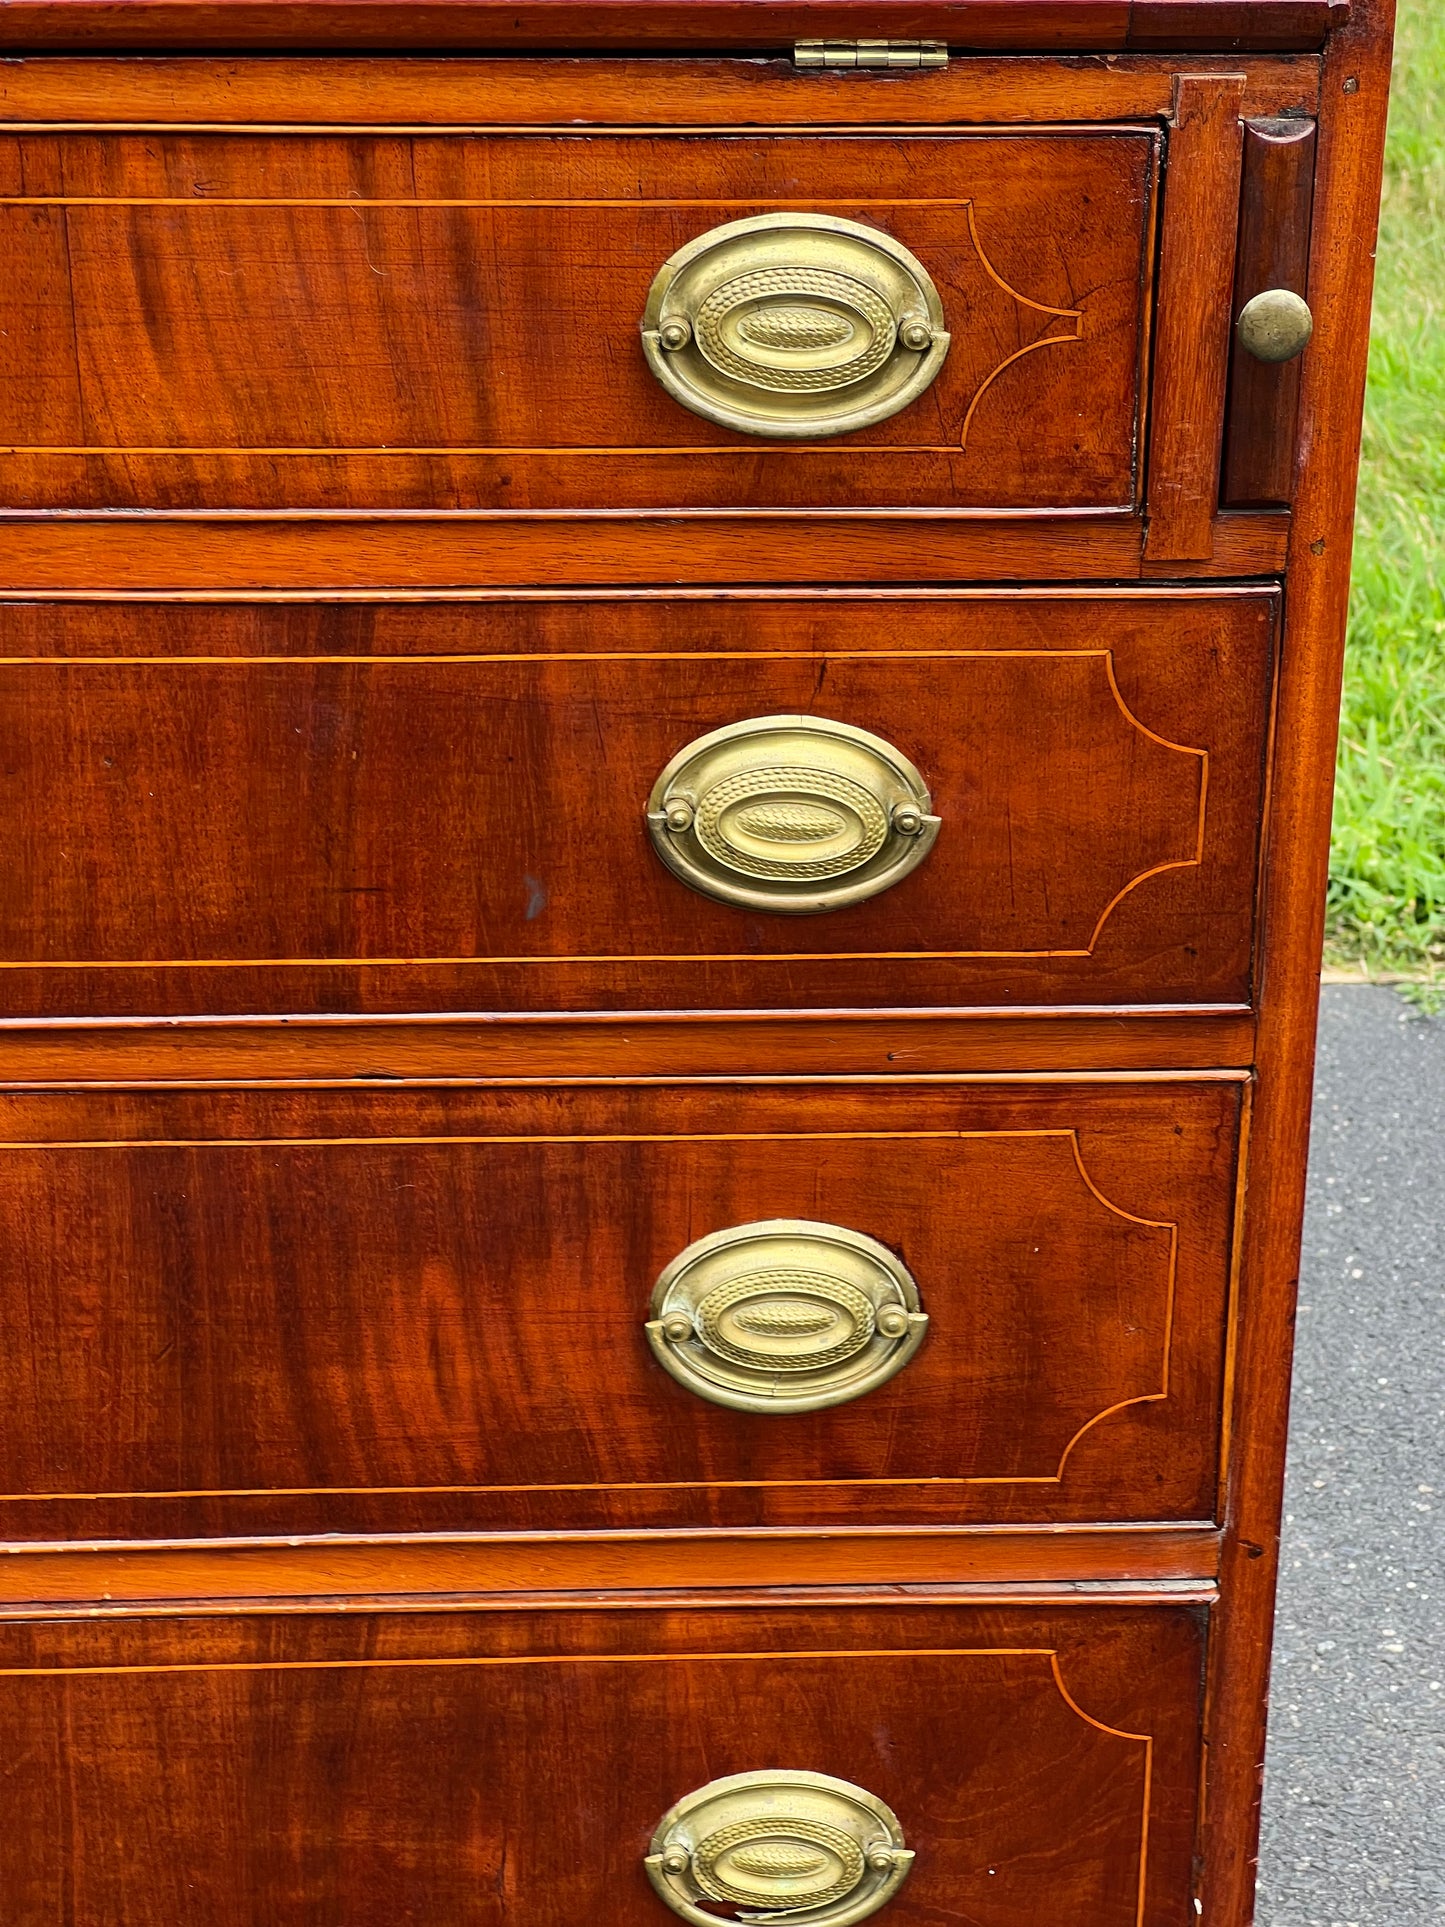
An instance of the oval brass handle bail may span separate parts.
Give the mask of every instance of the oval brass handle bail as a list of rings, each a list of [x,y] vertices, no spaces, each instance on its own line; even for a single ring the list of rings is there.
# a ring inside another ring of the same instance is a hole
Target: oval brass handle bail
[[[1286,289],[1270,289],[1257,294],[1243,306],[1236,323],[1236,331],[1242,346],[1259,361],[1275,364],[1284,363],[1298,356],[1309,344],[1313,330],[1313,317],[1308,304],[1298,295]]]
[[[671,1909],[699,1927],[719,1927],[719,1905],[739,1922],[785,1921],[805,1912],[811,1927],[847,1927],[881,1908],[905,1881],[914,1859],[895,1815],[880,1799],[854,1784],[810,1771],[776,1769],[741,1773],[716,1780],[681,1799],[660,1821],[644,1863],[655,1890]]]
[[[727,223],[697,237],[665,261],[652,283],[641,324],[644,352],[656,378],[683,406],[728,428],[764,437],[810,439],[840,435],[888,418],[918,397],[940,371],[950,343],[936,286],[922,264],[890,234],[844,218],[808,213],[778,213]]]
[[[845,1403],[887,1382],[913,1357],[929,1326],[915,1281],[898,1257],[869,1236],[837,1225],[806,1220],[765,1220],[711,1234],[691,1244],[665,1267],[654,1288],[647,1331],[654,1354],[667,1372],[690,1392],[737,1410],[775,1414],[811,1411]]]
[[[654,784],[647,806],[648,829],[661,860],[690,887],[713,898],[752,909],[793,914],[818,913],[861,902],[893,886],[924,860],[941,828],[927,788],[917,768],[887,741],[850,725],[804,716],[774,716],[742,720],[697,739],[670,760]]]

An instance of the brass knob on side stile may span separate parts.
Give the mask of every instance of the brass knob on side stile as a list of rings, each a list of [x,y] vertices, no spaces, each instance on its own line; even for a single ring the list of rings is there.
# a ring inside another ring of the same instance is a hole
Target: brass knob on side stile
[[[668,1906],[698,1927],[719,1927],[718,1906],[728,1908],[734,1921],[786,1921],[805,1916],[811,1927],[847,1927],[881,1908],[901,1886],[914,1861],[896,1817],[882,1801],[856,1785],[816,1773],[781,1769],[742,1773],[714,1781],[681,1799],[660,1821],[644,1863],[654,1888]]]
[[[923,860],[937,838],[941,820],[931,813],[930,794],[916,766],[884,740],[847,724],[801,716],[773,716],[739,721],[695,740],[670,760],[654,784],[647,808],[648,827],[659,856],[686,884],[704,894],[751,909],[792,914],[820,913],[862,901],[890,888]]]
[[[657,380],[684,406],[731,429],[764,437],[813,439],[843,434],[886,419],[913,401],[936,378],[950,345],[938,291],[923,265],[888,233],[839,217],[805,213],[777,213],[725,224],[700,235],[668,259],[653,281],[641,324],[644,353]]]
[[[1309,305],[1298,295],[1286,289],[1269,289],[1255,295],[1242,309],[1236,323],[1237,335],[1243,347],[1259,361],[1275,364],[1287,362],[1302,353],[1309,343],[1313,330],[1313,318]]]
[[[655,1285],[647,1331],[656,1358],[677,1382],[703,1398],[738,1410],[774,1414],[811,1411],[847,1402],[883,1384],[901,1370],[921,1345],[928,1324],[912,1274],[887,1248],[864,1234],[824,1222],[769,1219],[724,1230],[694,1242],[668,1264]]]

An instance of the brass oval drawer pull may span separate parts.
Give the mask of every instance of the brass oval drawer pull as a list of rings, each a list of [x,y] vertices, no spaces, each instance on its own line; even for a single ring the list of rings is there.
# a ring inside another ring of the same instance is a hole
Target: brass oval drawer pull
[[[1284,363],[1296,357],[1308,346],[1313,330],[1313,318],[1309,305],[1298,295],[1286,289],[1269,289],[1256,295],[1244,305],[1235,324],[1241,345],[1258,360],[1268,363]]]
[[[653,786],[646,815],[654,844],[663,861],[689,886],[716,899],[754,909],[795,914],[819,913],[865,900],[892,886],[924,859],[941,827],[923,779],[912,763],[883,739],[849,725],[804,716],[772,716],[737,722],[695,740],[670,760]]]
[[[915,400],[936,378],[949,348],[942,306],[931,276],[907,249],[881,230],[838,217],[804,213],[778,213],[727,223],[696,238],[666,260],[652,284],[641,324],[644,350],[655,377],[685,407],[728,428],[766,437],[811,439],[843,434],[885,419]]]
[[[739,1410],[779,1414],[814,1410],[847,1402],[890,1380],[916,1352],[928,1328],[915,1281],[904,1265],[885,1247],[862,1233],[828,1223],[786,1219],[761,1221],[711,1234],[690,1245],[664,1268],[654,1288],[647,1336],[660,1363],[681,1385],[707,1399]]]
[[[734,1909],[733,1919],[757,1921],[785,1919],[804,1913],[820,1927],[847,1927],[881,1908],[904,1882],[913,1860],[896,1816],[880,1799],[851,1783],[812,1772],[779,1769],[741,1773],[716,1780],[681,1799],[659,1822],[645,1864],[654,1888],[671,1909],[701,1927],[718,1927],[719,1914],[703,1910],[708,1904]]]

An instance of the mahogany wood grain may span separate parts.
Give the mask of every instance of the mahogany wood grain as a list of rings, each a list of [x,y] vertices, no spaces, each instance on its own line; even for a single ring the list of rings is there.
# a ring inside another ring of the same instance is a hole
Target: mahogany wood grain
[[[1241,158],[1239,117],[1243,88],[1241,77],[1178,77],[1174,123],[1169,136],[1168,185],[1161,238],[1148,466],[1146,557],[1153,564],[1210,557],[1219,495],[1219,464],[1223,433],[1229,324]]]
[[[81,515],[0,511],[0,587],[13,591],[126,591],[375,587],[390,590],[497,585],[689,582],[872,583],[1123,580],[1156,575],[1268,576],[1283,568],[1288,517],[1264,513],[1224,514],[1216,523],[1212,563],[1170,562],[1145,570],[1140,521],[1132,515],[988,518],[918,513],[792,516],[767,512],[654,516],[455,513],[448,515]]]
[[[864,1075],[1177,1070],[1208,1064],[1242,1068],[1253,1061],[1254,1018],[1238,1006],[1126,1006],[1104,1011],[1075,1007],[1017,1010],[748,1013],[585,1013],[574,1017],[489,1015],[243,1019],[20,1021],[0,1021],[0,1082],[235,1081],[239,1079],[547,1079],[836,1074]]]
[[[246,1927],[261,1918],[277,1927],[383,1927],[404,1919],[567,1927],[582,1915],[607,1927],[670,1919],[648,1886],[642,1860],[657,1821],[679,1797],[713,1777],[783,1763],[861,1783],[896,1810],[918,1860],[888,1912],[899,1927],[923,1927],[959,1907],[999,1927],[1032,1927],[1043,1912],[1061,1927],[1125,1927],[1171,1916],[1190,1875],[1204,1610],[1166,1607],[858,1610],[448,1615],[4,1627],[0,1711],[27,1766],[9,1795],[0,1865],[15,1920],[66,1919],[71,1927]]]
[[[1233,1420],[1226,1503],[1230,1531],[1224,1566],[1229,1602],[1211,1651],[1212,1733],[1204,1901],[1207,1917],[1243,1925],[1251,1916],[1289,1395],[1286,1361],[1292,1350],[1339,703],[1395,0],[1357,0],[1349,26],[1331,43],[1320,122],[1309,289],[1316,334],[1301,369],[1298,471],[1290,555],[1290,582],[1263,908],[1265,924],[1258,1100],[1252,1132],[1248,1211],[1244,1219],[1237,1348],[1232,1362]]]
[[[1233,306],[1235,320],[1248,300],[1265,289],[1282,288],[1302,296],[1307,293],[1316,132],[1312,121],[1272,120],[1245,123],[1240,227]],[[1222,500],[1230,508],[1285,505],[1292,495],[1301,359],[1279,364],[1260,362],[1235,339],[1231,353]]]
[[[0,997],[9,1016],[250,1011],[676,1008],[1248,1001],[1255,872],[1277,598],[1270,590],[1163,594],[829,599],[501,599],[432,603],[13,603],[0,606],[0,798],[13,829],[0,905]],[[643,814],[654,776],[687,741],[746,716],[802,713],[862,726],[893,743],[922,769],[945,825],[927,863],[881,898],[820,917],[766,917],[696,895],[665,870],[648,843]]]
[[[953,731],[950,668],[924,692],[914,628],[1128,609],[1143,721],[1178,744],[1206,717],[1225,802],[1261,841],[1233,886],[1168,908],[1183,870],[1141,883],[1108,922],[1123,959],[1079,977],[1000,968],[905,1008],[879,958],[807,1008],[478,1013],[479,983],[268,972],[116,996],[117,972],[13,984],[18,1018],[0,1025],[0,1095],[29,1187],[0,1185],[8,1235],[67,1368],[13,1396],[26,1351],[0,1356],[20,1449],[135,1467],[165,1430],[171,1464],[403,1467],[521,1448],[475,1424],[479,1339],[509,1369],[494,1381],[531,1414],[544,1409],[552,1352],[496,1316],[500,1257],[526,1299],[562,1269],[587,1278],[603,1336],[622,1329],[599,1281],[638,1253],[646,1275],[666,1230],[806,1179],[810,1200],[889,1211],[898,1244],[982,1253],[971,1301],[993,1316],[1026,1202],[1047,1207],[1051,1245],[1079,1256],[1089,1225],[1123,1224],[1126,1251],[1061,1343],[1005,1354],[996,1317],[981,1357],[1056,1415],[1086,1369],[1125,1364],[1137,1335],[1107,1319],[1148,1271],[1136,1251],[1165,1222],[1193,1253],[1195,1288],[1176,1294],[1171,1398],[1117,1410],[1079,1440],[1052,1509],[993,1497],[963,1505],[907,1464],[908,1485],[883,1489],[855,1455],[928,1449],[940,1463],[962,1437],[945,1424],[885,1439],[866,1400],[816,1424],[811,1474],[799,1485],[527,1494],[252,1491],[252,1495],[25,1501],[0,1559],[0,1717],[21,1738],[3,1849],[9,1911],[27,1927],[368,1927],[410,1916],[548,1927],[575,1914],[662,1913],[640,1887],[635,1857],[662,1807],[755,1744],[775,1760],[817,1735],[836,1770],[926,1810],[916,1927],[965,1913],[984,1927],[1248,1927],[1352,501],[1382,140],[1392,0],[960,0],[959,6],[0,0],[0,47],[113,49],[109,58],[0,63],[0,116],[22,161],[11,195],[155,184],[175,210],[71,208],[88,283],[32,238],[14,256],[10,354],[32,371],[37,444],[76,429],[78,395],[120,420],[163,364],[153,325],[184,323],[181,374],[246,374],[142,230],[234,218],[182,162],[264,150],[284,167],[304,155],[362,201],[398,188],[404,144],[425,155],[543,149],[497,125],[586,127],[610,156],[644,112],[670,158],[1119,150],[1158,136],[1180,81],[1154,346],[1148,549],[1132,486],[1101,500],[1099,450],[1066,446],[1061,423],[1081,391],[1042,383],[1074,348],[1029,354],[1025,410],[1060,428],[1061,481],[1030,513],[910,476],[932,506],[900,508],[888,434],[865,457],[886,508],[842,511],[839,489],[778,491],[751,449],[718,508],[465,509],[501,482],[437,469],[403,475],[399,510],[371,472],[339,481],[326,455],[305,498],[261,471],[82,457],[69,478],[19,466],[0,518],[1,678],[31,678],[27,714],[105,755],[126,720],[133,760],[113,780],[93,756],[36,763],[48,822],[91,809],[112,779],[147,836],[187,777],[179,721],[215,796],[236,805],[244,703],[176,716],[135,678],[306,678],[303,762],[345,795],[327,731],[371,729],[376,674],[431,676],[437,741],[468,730],[467,653],[503,655],[485,674],[596,675],[508,651],[562,618],[632,626],[669,621],[699,669],[719,635],[767,693],[761,646],[745,638],[806,631],[825,696],[836,625],[884,617],[894,664],[914,677],[905,748],[934,708]],[[292,840],[269,843],[274,906],[245,844],[164,864],[141,836],[81,887],[46,847],[34,801],[4,859],[46,876],[24,907],[31,932],[195,920],[227,889],[251,918],[313,912],[287,866],[318,847],[299,765],[267,737],[251,772],[270,814],[289,797]],[[1316,337],[1300,365],[1296,487],[1237,379],[1220,463],[1230,300],[1303,231],[1245,118],[1318,119],[1309,292]],[[381,399],[396,412],[480,407],[455,356],[447,396],[427,386],[447,316],[414,299],[395,351],[372,269],[410,258],[375,210],[341,211],[313,262],[324,338],[356,316],[366,378],[315,396],[290,390],[290,421],[359,421]],[[605,1399],[635,1382],[624,1363],[604,1388],[558,1342],[577,1396],[529,1453],[684,1452],[707,1475],[743,1452],[738,1420],[684,1410],[667,1442],[640,1406],[599,1438]],[[955,1120],[1065,1117],[1106,1199],[1150,1223],[1074,1215],[1048,1170],[1026,1192]],[[956,49],[950,70],[914,78],[796,75],[775,55],[799,32],[940,32]],[[1278,694],[1270,651],[1221,621],[1191,649],[1208,595],[1062,594],[1044,585],[1253,578],[1231,607],[1262,608],[1288,571]],[[1081,1712],[1063,1718],[1025,1654],[987,1693],[960,1655],[990,1640],[1050,1653]],[[980,1397],[980,1375],[945,1373],[972,1440],[1017,1451],[1028,1427]],[[185,386],[185,417],[275,422],[274,397]],[[72,286],[92,289],[90,345],[121,372],[50,352]],[[950,1123],[948,1138],[912,1139],[914,1163],[860,1150],[902,1113]],[[1240,1079],[1195,1070],[1256,1062],[1246,1186],[1233,1184]],[[1034,238],[1047,170],[1035,166],[1006,278],[1041,272]],[[1149,1734],[1150,1828],[1142,1892],[1140,1798],[1126,1848],[1118,1817]],[[99,713],[34,700],[44,679],[111,678]],[[566,1864],[542,1863],[538,1787],[558,1788]],[[514,639],[491,651],[401,644],[444,615],[447,635]],[[394,798],[417,747],[382,703]],[[687,1127],[623,1152],[618,1117]],[[803,1142],[796,1120],[854,1119],[859,1137]],[[414,780],[401,805],[401,847],[435,803]],[[398,1143],[395,1119],[438,1119],[434,1143]],[[1025,594],[953,596],[944,584],[1034,584]],[[146,47],[213,51],[203,59],[117,60]],[[235,210],[250,246],[279,212]],[[868,585],[853,599],[759,585]],[[476,1172],[508,1166],[485,1218]],[[1217,510],[1225,500],[1293,501],[1293,512]],[[188,1011],[184,1022],[106,1018],[114,1010]],[[219,660],[180,667],[202,628]],[[742,1139],[738,1120],[770,1119],[773,1139]],[[1029,453],[994,462],[1006,494]],[[1094,818],[1071,862],[1098,862]],[[387,370],[406,364],[414,389],[398,401]]]
[[[0,370],[0,471],[7,498],[33,507],[595,508],[904,506],[1105,509],[1133,504],[1157,136],[1147,129],[889,136],[754,133],[747,139],[538,131],[514,135],[281,136],[194,132],[0,135],[0,218],[16,320]],[[923,399],[886,422],[829,442],[768,442],[706,422],[667,395],[644,361],[638,326],[654,273],[680,246],[720,224],[785,208],[829,212],[879,227],[911,249],[934,275],[953,336],[943,371]]]
[[[1120,52],[1132,47],[1315,49],[1349,12],[1349,0],[786,0],[511,0],[219,0],[0,0],[0,48],[95,49],[318,49],[554,49],[562,52],[691,48],[767,51],[787,49],[796,38],[869,34],[942,39],[963,50]]]
[[[1170,1586],[1211,1584],[1219,1566],[1220,1534],[1208,1525],[1171,1526],[854,1528],[584,1532],[286,1537],[282,1540],[17,1544],[0,1548],[0,1603],[23,1612],[83,1607],[102,1612],[170,1612],[187,1601],[233,1607],[248,1601],[352,1611],[350,1601],[376,1597],[474,1599],[478,1594],[539,1596],[621,1589],[712,1589],[723,1602],[734,1589],[954,1586]]]
[[[1216,1487],[1218,1420],[1244,1083],[1234,1077],[1028,1084],[709,1085],[17,1094],[0,1098],[0,1227],[9,1277],[0,1327],[0,1397],[9,1415],[0,1460],[0,1539],[475,1528],[1208,1518]],[[675,1384],[652,1357],[643,1326],[654,1279],[696,1237],[776,1217],[819,1219],[865,1232],[899,1254],[918,1282],[931,1327],[921,1352],[894,1380],[844,1407],[783,1417],[730,1412]]]
[[[1283,35],[1305,24],[1303,12],[1292,23],[1286,14],[1272,14],[1268,0],[1133,0],[1130,19],[1129,46],[1141,48],[1162,47],[1190,48],[1226,47],[1240,51],[1265,44],[1264,36]],[[1350,0],[1331,0],[1314,15],[1316,27],[1325,35],[1338,29],[1349,16]]]
[[[658,126],[932,125],[1164,120],[1172,111],[1175,62],[1162,55],[1083,59],[978,55],[906,79],[866,72],[799,72],[790,61],[722,59],[436,59],[413,55],[404,60],[290,57],[282,59],[19,59],[0,64],[0,122],[253,125],[275,133],[289,124],[422,127],[635,122],[641,101]],[[1242,111],[1254,117],[1318,111],[1318,55],[1251,58],[1245,71]],[[1212,63],[1190,56],[1191,72],[1207,71]]]

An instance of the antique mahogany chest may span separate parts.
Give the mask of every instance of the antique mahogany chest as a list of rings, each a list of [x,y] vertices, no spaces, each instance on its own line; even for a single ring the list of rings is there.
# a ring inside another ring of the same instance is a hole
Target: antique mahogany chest
[[[1391,22],[1383,0],[0,0],[0,777],[1,1719],[6,1790],[0,1904],[8,1927],[664,1927],[669,1918],[846,1927],[883,1908],[894,1927],[1243,1927],[1249,1921],[1335,728]]]

